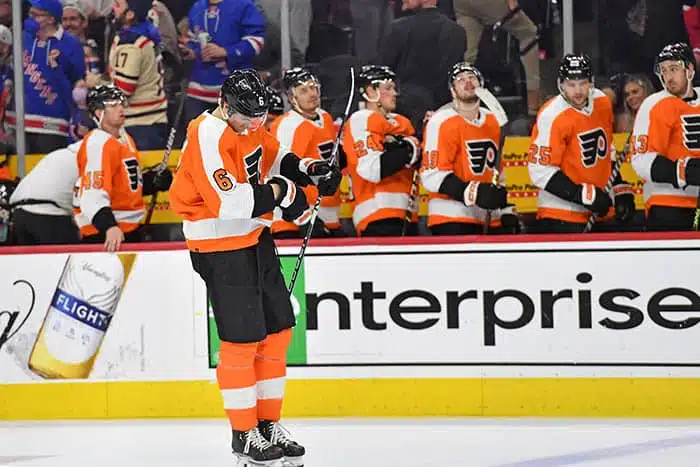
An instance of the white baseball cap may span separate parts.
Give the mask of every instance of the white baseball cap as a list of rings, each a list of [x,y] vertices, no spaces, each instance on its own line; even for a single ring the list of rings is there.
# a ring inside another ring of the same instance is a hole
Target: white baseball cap
[[[0,43],[8,45],[12,45],[13,43],[13,39],[11,30],[7,26],[0,24]]]

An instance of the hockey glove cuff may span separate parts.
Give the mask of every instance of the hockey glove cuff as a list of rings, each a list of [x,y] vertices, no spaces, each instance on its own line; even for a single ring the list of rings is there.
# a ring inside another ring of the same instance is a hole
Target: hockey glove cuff
[[[300,171],[309,177],[313,185],[317,186],[321,196],[331,196],[336,192],[342,179],[341,171],[334,165],[332,165],[325,161],[308,158],[300,159],[299,167]]]
[[[283,213],[283,219],[289,222],[294,221],[303,215],[309,207],[306,197],[303,191],[296,187],[296,185],[286,178],[281,176],[275,176],[270,179],[269,184],[277,184],[280,189],[280,194],[275,200],[275,204],[281,208]]]
[[[471,181],[466,187],[464,191],[463,199],[466,206],[473,206],[475,205],[484,209],[501,209],[506,207],[507,203],[507,190],[503,187],[487,183],[477,182]]]
[[[606,215],[613,203],[609,195],[603,190],[591,184],[582,184],[578,186],[577,200],[579,204],[591,210],[595,215],[601,217]]]

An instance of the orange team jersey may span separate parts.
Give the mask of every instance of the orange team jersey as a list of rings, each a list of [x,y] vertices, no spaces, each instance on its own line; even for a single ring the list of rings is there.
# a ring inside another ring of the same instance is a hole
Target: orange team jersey
[[[97,212],[106,207],[111,208],[120,229],[126,233],[135,230],[143,217],[145,209],[142,192],[143,181],[138,154],[133,139],[126,133],[121,140],[100,129],[96,129],[89,132],[84,138],[77,152],[77,161],[79,178],[76,183],[76,191],[74,215],[82,237],[99,233],[92,220]]]
[[[403,168],[397,172],[383,179],[380,178],[380,158],[384,150],[384,139],[390,135],[413,136],[415,130],[407,118],[397,114],[390,114],[384,117],[381,113],[364,108],[352,114],[345,127],[343,138],[343,147],[347,157],[348,171],[350,175],[356,204],[353,213],[353,220],[356,230],[361,233],[370,222],[392,218],[404,218],[408,207],[409,197],[414,171],[410,168]]]
[[[422,171],[421,177],[424,186],[429,193],[428,216],[428,225],[432,226],[447,223],[464,223],[483,224],[487,211],[477,206],[466,206],[463,201],[457,201],[446,195],[439,193],[439,188],[446,176],[452,173],[465,182],[475,181],[493,183],[494,167],[500,139],[500,128],[494,114],[483,108],[477,121],[471,122],[462,117],[450,106],[437,111],[427,123],[425,131]]]
[[[332,118],[327,112],[320,110],[318,120],[310,120],[292,110],[275,120],[270,130],[283,147],[289,148],[296,155],[301,158],[328,159],[332,152],[336,136],[336,132]],[[329,229],[336,229],[340,228],[339,212],[340,204],[340,189],[335,195],[322,198],[318,216]],[[286,231],[295,231],[299,229],[294,223],[281,220],[281,209],[275,208],[275,220],[272,226],[272,233]],[[315,203],[318,196],[318,189],[312,185],[302,188],[311,207]]]
[[[234,132],[225,121],[214,116],[206,111],[188,124],[187,138],[182,150],[180,163],[169,192],[171,205],[174,212],[183,218],[183,230],[188,248],[193,251],[206,252],[237,250],[255,245],[264,227],[272,225],[272,211],[252,219],[254,199],[252,186],[266,181],[268,177],[279,174],[279,166],[282,158],[287,152],[263,127],[240,135]]]
[[[610,153],[613,135],[613,114],[611,102],[603,92],[594,88],[588,104],[583,110],[576,110],[560,95],[551,99],[540,109],[531,137],[531,143],[528,153],[528,166],[531,179],[539,189],[537,218],[550,218],[575,223],[586,223],[590,215],[590,211],[581,205],[564,200],[544,189],[553,175],[560,170],[576,184],[588,183],[604,190],[610,176],[612,168]]]
[[[633,132],[633,139],[631,145],[633,152],[632,164],[639,176],[645,180],[644,193],[646,209],[656,205],[685,208],[695,208],[698,196],[699,187],[689,186],[679,189],[668,183],[656,183],[651,181],[651,166],[657,155],[676,161],[685,157],[700,157],[700,100],[696,99],[688,102],[676,97],[665,91],[661,91],[647,97],[641,105],[636,117]],[[695,88],[696,96],[700,88]]]

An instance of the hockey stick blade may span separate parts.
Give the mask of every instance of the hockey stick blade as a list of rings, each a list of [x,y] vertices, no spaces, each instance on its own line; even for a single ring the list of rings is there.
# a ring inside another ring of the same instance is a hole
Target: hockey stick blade
[[[322,197],[319,195],[313,207],[311,219],[309,220],[307,232],[305,234],[290,281],[288,290],[290,297],[293,293],[294,287],[302,264],[306,249],[310,240],[318,214]],[[339,147],[344,128],[349,116],[355,92],[355,77],[354,68],[350,66],[350,94],[345,108],[343,117],[339,126],[331,155],[329,159],[330,164],[334,164]]]
[[[476,88],[475,92],[477,96],[481,101],[494,115],[500,127],[505,126],[509,121],[507,114],[499,101],[489,90],[481,86]]]

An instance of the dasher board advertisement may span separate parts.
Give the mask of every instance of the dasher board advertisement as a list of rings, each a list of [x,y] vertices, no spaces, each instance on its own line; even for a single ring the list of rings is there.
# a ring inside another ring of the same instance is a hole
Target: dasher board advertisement
[[[0,383],[11,383],[37,381],[72,381],[174,379],[207,379],[210,373],[206,366],[206,352],[201,351],[201,362],[193,351],[196,331],[192,318],[197,311],[193,300],[194,280],[186,251],[171,252],[42,254],[0,256]]]

